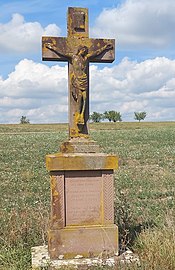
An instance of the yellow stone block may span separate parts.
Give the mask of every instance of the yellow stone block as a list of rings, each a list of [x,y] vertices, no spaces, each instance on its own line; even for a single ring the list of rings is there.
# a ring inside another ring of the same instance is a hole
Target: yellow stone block
[[[51,154],[46,156],[46,167],[48,171],[57,171],[78,170],[113,170],[118,169],[118,159],[119,158],[114,155],[109,155],[102,153],[67,153],[69,154],[63,153],[58,153],[54,154]]]

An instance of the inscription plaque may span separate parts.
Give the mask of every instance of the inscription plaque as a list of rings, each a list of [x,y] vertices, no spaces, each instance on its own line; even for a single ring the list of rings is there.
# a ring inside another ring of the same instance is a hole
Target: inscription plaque
[[[66,205],[66,226],[73,225],[97,225],[102,223],[102,202],[103,204],[102,195],[103,197],[102,190],[102,175],[100,171],[82,171],[78,173],[73,172],[66,172],[65,177],[65,183]]]

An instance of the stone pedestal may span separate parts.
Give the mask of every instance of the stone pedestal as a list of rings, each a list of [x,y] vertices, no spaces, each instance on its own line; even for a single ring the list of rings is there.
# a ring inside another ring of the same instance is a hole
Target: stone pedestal
[[[50,258],[55,260],[60,258],[69,259],[81,256],[85,258],[89,258],[97,256],[104,252],[111,256],[118,252],[118,229],[114,222],[114,197],[113,170],[118,168],[118,160],[116,156],[99,153],[85,153],[83,149],[88,149],[88,143],[83,146],[82,142],[78,142],[81,146],[81,153],[73,153],[72,142],[68,142],[61,146],[63,152],[46,156],[46,167],[50,173],[51,185],[51,210],[50,223],[48,233],[48,249]],[[92,142],[89,149],[93,149]]]

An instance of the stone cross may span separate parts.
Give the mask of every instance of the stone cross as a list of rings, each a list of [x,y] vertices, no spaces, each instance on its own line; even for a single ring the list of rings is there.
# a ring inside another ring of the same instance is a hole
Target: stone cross
[[[88,137],[88,132],[89,106],[89,62],[114,62],[115,39],[97,39],[89,38],[88,31],[88,9],[84,8],[76,8],[68,7],[68,19],[67,26],[68,34],[67,38],[63,37],[47,37],[49,36],[42,37],[42,59],[45,61],[68,61],[69,79],[68,77],[69,85],[69,138],[82,137]]]

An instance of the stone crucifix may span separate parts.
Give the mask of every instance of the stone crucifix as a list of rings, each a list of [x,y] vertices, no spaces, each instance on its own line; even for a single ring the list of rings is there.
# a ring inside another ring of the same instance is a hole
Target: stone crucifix
[[[42,59],[45,61],[68,61],[69,79],[68,77],[69,85],[69,138],[82,137],[88,137],[89,102],[89,62],[98,62],[105,63],[114,61],[115,39],[97,39],[89,38],[88,31],[88,9],[84,8],[76,8],[68,7],[68,21],[67,25],[68,33],[68,37],[47,37],[49,36],[42,37]]]

